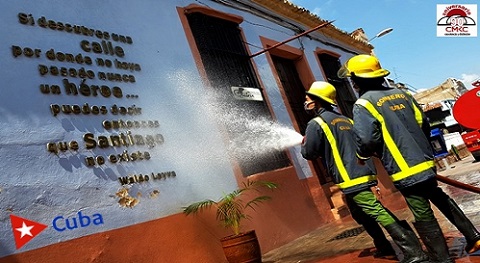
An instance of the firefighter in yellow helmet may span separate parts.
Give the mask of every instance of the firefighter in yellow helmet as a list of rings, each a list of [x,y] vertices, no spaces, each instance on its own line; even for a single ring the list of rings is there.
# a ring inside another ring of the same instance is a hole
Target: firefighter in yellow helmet
[[[334,111],[336,96],[336,89],[329,82],[315,81],[306,93],[305,110],[315,116],[307,125],[301,149],[302,156],[307,160],[321,159],[335,183],[345,195],[345,200],[353,219],[364,227],[367,232],[372,238],[377,251],[372,255],[375,257],[395,259],[397,255],[380,227],[379,223],[384,226],[393,223],[398,222],[397,218],[380,203],[372,192],[371,187],[377,185],[375,165],[369,159],[364,166],[357,164],[356,159],[352,130],[353,123],[351,119]],[[417,240],[416,248],[419,259],[429,259],[422,252],[420,244]],[[408,250],[403,253],[408,254]]]
[[[415,219],[414,225],[429,252],[432,262],[453,262],[449,256],[447,246],[442,232],[431,208],[430,201],[451,221],[466,238],[467,242],[466,250],[469,254],[480,249],[480,234],[456,203],[438,185],[436,178],[436,168],[434,162],[434,153],[429,141],[430,127],[426,116],[412,96],[408,93],[388,86],[384,77],[388,75],[389,71],[382,68],[377,58],[370,55],[357,55],[348,60],[338,72],[339,77],[349,77],[353,84],[358,90],[360,97],[355,103],[353,110],[354,128],[357,156],[360,162],[367,160],[373,156],[378,156],[382,161],[384,166],[397,189],[402,193]]]

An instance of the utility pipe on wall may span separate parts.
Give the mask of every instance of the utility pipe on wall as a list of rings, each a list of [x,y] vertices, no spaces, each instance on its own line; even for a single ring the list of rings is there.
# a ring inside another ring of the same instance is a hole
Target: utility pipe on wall
[[[293,37],[278,43],[274,45],[264,49],[258,52],[251,55],[250,58],[257,56],[266,52],[277,47],[289,42],[300,37],[312,32],[326,26],[334,22],[334,20],[332,21],[323,23],[313,28],[294,36]]]

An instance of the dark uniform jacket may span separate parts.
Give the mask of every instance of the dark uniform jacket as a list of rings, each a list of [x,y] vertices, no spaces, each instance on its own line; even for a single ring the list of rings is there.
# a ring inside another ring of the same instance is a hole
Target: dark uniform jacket
[[[384,87],[378,89],[366,91],[356,102],[353,109],[355,139],[358,157],[365,158],[372,156],[379,156],[396,187],[401,189],[429,179],[436,175],[433,152],[428,138],[430,131],[428,120],[420,107],[410,94],[394,88]]]
[[[303,143],[301,149],[302,156],[306,159],[311,160],[321,157],[323,162],[334,181],[345,194],[353,193],[364,190],[370,190],[370,187],[377,184],[376,177],[376,171],[372,161],[368,161],[366,165],[358,165],[355,151],[355,147],[352,130],[352,120],[338,113],[320,109],[316,118],[310,120],[307,126]]]

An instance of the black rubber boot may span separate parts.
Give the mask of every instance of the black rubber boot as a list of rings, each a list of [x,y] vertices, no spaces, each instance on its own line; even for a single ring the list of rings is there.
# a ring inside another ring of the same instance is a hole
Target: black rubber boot
[[[431,262],[438,263],[454,263],[454,260],[450,258],[448,249],[445,238],[439,225],[436,219],[433,221],[427,221],[417,222],[413,223],[413,224],[417,231],[424,244],[427,249],[429,257]]]
[[[400,263],[410,263],[429,262],[429,258],[422,249],[422,247],[417,237],[413,231],[409,226],[407,222],[398,223],[397,222],[384,227],[392,238],[395,243],[401,250],[404,256]]]
[[[386,248],[380,249],[377,246],[376,248],[377,250],[373,253],[373,257],[376,258],[386,259],[391,260],[398,260],[398,258],[394,249],[390,245],[390,248],[384,249]]]
[[[446,202],[441,202],[441,200],[437,200],[431,199],[432,202],[447,218],[465,237],[467,243],[465,249],[467,253],[472,253],[480,249],[480,233],[466,216],[454,200],[450,198],[446,198]]]
[[[382,229],[377,222],[372,219],[363,223],[363,226],[366,232],[372,237],[376,250],[373,254],[373,258],[377,258],[396,259],[396,254],[390,242],[386,237]]]
[[[390,241],[387,239],[383,230],[375,219],[364,212],[360,206],[354,201],[352,195],[345,195],[345,201],[350,211],[352,218],[359,224],[361,224],[372,239],[375,246],[376,250],[373,254],[373,258],[381,258],[393,260],[396,260],[397,258],[395,251],[392,246]],[[387,208],[384,209],[391,213]],[[395,217],[392,213],[392,217],[396,218]]]
[[[397,256],[396,253],[391,244],[386,238],[384,234],[382,238],[376,238],[370,234],[373,238],[373,240],[376,250],[373,254],[374,259],[375,258],[383,258],[393,260],[397,260]],[[382,233],[383,234],[383,230]]]

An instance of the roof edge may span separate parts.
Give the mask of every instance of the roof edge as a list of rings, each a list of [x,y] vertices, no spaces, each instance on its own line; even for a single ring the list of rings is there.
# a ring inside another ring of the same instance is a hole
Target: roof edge
[[[302,24],[310,28],[313,28],[325,22],[330,22],[322,19],[308,10],[293,4],[286,0],[250,0],[253,2],[266,8]],[[338,40],[365,53],[371,53],[373,46],[366,42],[355,38],[347,32],[336,27],[332,23],[316,31],[322,33],[322,34],[334,39]]]

